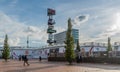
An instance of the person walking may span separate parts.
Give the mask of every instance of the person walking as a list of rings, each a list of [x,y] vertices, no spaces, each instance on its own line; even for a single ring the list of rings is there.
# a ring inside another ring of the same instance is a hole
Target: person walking
[[[23,56],[19,55],[19,61],[21,61],[22,57]]]
[[[24,61],[24,55],[22,55],[22,61]]]
[[[79,63],[79,56],[77,54],[76,58],[76,62]]]
[[[40,55],[39,57],[39,61],[43,60],[42,59]]]
[[[23,65],[25,66],[26,63],[28,67],[30,64],[28,62],[28,60],[27,55],[24,55],[23,60],[24,61]]]
[[[83,60],[81,54],[80,57],[80,62],[81,64]]]

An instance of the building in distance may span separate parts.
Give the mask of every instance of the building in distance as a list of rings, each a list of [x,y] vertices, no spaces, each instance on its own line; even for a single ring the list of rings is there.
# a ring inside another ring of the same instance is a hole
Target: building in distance
[[[64,42],[66,38],[66,32],[68,31],[64,31],[59,33],[58,33],[54,35],[54,39],[56,42],[56,44],[64,44]],[[74,43],[77,44],[77,42],[79,39],[79,30],[77,29],[72,29],[72,35],[74,39]]]

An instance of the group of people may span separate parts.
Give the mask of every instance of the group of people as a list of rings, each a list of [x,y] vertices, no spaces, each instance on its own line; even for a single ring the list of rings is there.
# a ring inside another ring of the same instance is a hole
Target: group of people
[[[28,67],[30,64],[29,65],[27,55],[21,55],[23,56],[19,55],[19,61],[24,61],[23,65],[25,66],[27,64]],[[76,61],[77,63],[81,63],[82,61],[82,56],[81,55],[77,55],[76,57]],[[42,59],[40,55],[39,57],[39,61],[43,60]]]

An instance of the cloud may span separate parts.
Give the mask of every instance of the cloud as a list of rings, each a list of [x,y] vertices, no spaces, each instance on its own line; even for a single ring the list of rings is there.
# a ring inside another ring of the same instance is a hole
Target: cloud
[[[32,35],[34,33],[38,33],[45,32],[41,30],[41,29],[34,26],[28,26],[28,28],[23,31],[26,33]]]
[[[119,26],[120,22],[119,19],[120,21],[120,12],[116,12],[118,13],[114,13],[112,16],[112,25],[111,23],[107,29],[106,27],[106,30],[97,36],[100,38],[111,37],[112,37],[120,35],[119,31],[120,33],[120,24]]]
[[[79,25],[87,21],[88,21],[89,17],[89,15],[79,15],[75,17],[72,21],[74,25]]]
[[[108,37],[111,37],[113,41],[118,41],[120,38],[119,39],[120,33],[119,34],[120,30],[120,20],[119,22],[120,18],[120,11],[119,13],[118,9],[114,8],[107,8],[103,9],[99,11],[99,10],[94,12],[97,12],[93,14],[89,14],[91,15],[90,21],[89,19],[89,22],[86,23],[81,25],[82,26],[79,26],[81,33],[80,31],[80,35],[84,36],[79,40],[82,40],[83,43],[83,41],[85,42],[89,41],[100,42],[106,42]],[[86,34],[83,34],[84,33]]]
[[[26,39],[27,35],[31,34],[30,35],[31,40],[35,40],[33,41],[38,40],[41,42],[44,42],[44,45],[47,39],[47,34],[45,30],[41,27],[40,29],[40,27],[32,26],[28,26],[25,24],[21,22],[13,20],[10,16],[2,12],[0,12],[0,44],[3,44],[4,39],[4,35],[7,34],[8,34],[9,40],[10,47],[11,46],[16,46],[22,44],[24,44],[24,47],[26,43]]]
[[[61,27],[55,27],[55,29],[57,32],[55,33],[57,33],[67,30],[65,28]]]
[[[9,45],[12,46],[10,45],[15,46],[21,46],[19,45],[20,41],[20,38],[10,38],[9,41]]]

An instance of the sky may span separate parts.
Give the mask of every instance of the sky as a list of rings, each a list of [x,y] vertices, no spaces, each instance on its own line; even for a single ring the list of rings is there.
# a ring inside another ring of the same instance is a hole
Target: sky
[[[56,21],[55,28],[57,31],[57,33],[64,31],[67,29],[67,21],[70,17],[72,20],[73,28],[79,29],[80,34],[79,39],[80,37],[80,43],[87,42],[107,42],[107,38],[110,37],[111,37],[112,42],[119,42],[120,40],[120,0],[0,0],[0,46],[2,46],[4,42],[5,33],[6,34],[8,34],[9,40],[9,45],[12,46],[26,46],[27,35],[28,37],[29,35],[29,44],[30,46],[39,47],[46,45],[47,45],[48,34],[46,33],[48,25],[47,27],[47,23],[48,19],[47,12],[47,8],[51,8],[56,10],[56,15],[53,17],[55,20]]]

